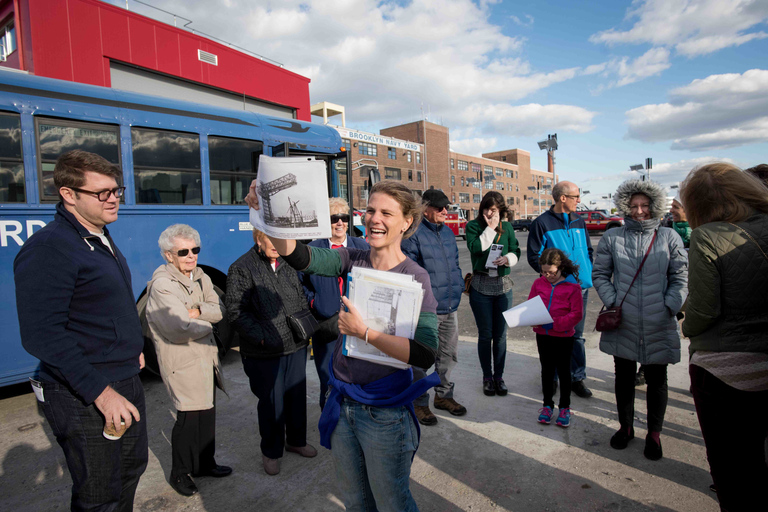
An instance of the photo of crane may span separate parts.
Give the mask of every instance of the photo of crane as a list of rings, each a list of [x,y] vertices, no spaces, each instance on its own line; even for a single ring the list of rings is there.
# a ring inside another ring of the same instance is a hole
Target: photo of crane
[[[298,185],[298,180],[294,174],[288,173],[274,180],[260,184],[258,191],[260,198],[260,203],[264,210],[264,221],[267,225],[275,227],[288,227],[293,228],[318,227],[318,219],[314,199],[311,194],[303,194]]]

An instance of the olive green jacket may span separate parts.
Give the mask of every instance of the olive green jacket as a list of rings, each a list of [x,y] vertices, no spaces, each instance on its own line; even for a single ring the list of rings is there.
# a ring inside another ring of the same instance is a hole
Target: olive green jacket
[[[768,254],[768,215],[758,214],[737,224],[751,235],[752,240],[739,228],[727,222],[712,222],[699,227],[692,232],[689,256],[689,293],[683,326],[683,334],[691,339],[690,353],[700,350],[724,352],[768,352],[768,308],[766,304],[766,293],[768,289],[768,261],[763,253]]]
[[[483,250],[481,236],[488,226],[478,218],[467,223],[466,230],[466,240],[470,255],[473,271],[487,274],[488,270],[485,266],[490,249],[490,245]],[[504,233],[498,234],[494,234],[492,243],[503,245],[502,255],[507,256],[514,253],[515,258],[510,265],[516,264],[521,254],[518,242],[515,235],[514,229],[510,223],[502,220],[501,225]],[[498,267],[498,276],[501,277],[510,274],[510,266],[503,265]]]

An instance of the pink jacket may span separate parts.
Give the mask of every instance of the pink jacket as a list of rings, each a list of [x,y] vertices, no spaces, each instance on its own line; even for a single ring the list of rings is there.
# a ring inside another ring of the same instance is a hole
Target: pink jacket
[[[534,281],[529,296],[529,300],[537,295],[542,299],[553,319],[553,323],[540,327],[532,328],[535,333],[558,337],[566,337],[573,336],[575,332],[575,327],[581,320],[583,316],[583,303],[581,286],[570,276],[566,280],[553,285],[543,276]]]

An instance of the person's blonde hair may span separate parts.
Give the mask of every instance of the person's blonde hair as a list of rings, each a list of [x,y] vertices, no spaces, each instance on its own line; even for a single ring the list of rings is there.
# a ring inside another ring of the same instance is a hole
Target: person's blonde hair
[[[348,213],[350,209],[348,202],[344,198],[338,197],[331,197],[329,200],[329,209],[332,213],[335,210],[340,210],[344,212],[344,213]]]
[[[694,229],[706,223],[719,221],[728,222],[741,222],[756,212],[768,214],[768,188],[761,180],[731,164],[723,162],[717,162],[694,168],[683,181],[680,194],[689,224]]]
[[[252,232],[254,243],[258,243],[259,241],[263,241],[267,239],[267,235],[263,232],[255,228],[253,228]]]
[[[409,238],[416,230],[422,218],[425,207],[420,200],[415,197],[413,193],[407,186],[402,183],[393,181],[380,181],[374,185],[371,189],[369,198],[378,193],[384,194],[392,198],[398,203],[405,218],[412,218],[413,221],[409,227],[403,234],[403,239]]]

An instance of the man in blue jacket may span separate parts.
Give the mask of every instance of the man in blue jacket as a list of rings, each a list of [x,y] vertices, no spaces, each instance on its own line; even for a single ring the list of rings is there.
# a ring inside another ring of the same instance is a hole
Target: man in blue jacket
[[[104,226],[117,220],[119,204],[126,188],[118,185],[121,173],[119,168],[96,154],[75,150],[60,156],[54,170],[54,182],[60,197],[54,220],[29,238],[14,260],[16,296],[22,343],[25,349],[40,360],[38,397],[47,420],[64,453],[73,482],[71,510],[132,510],[135,490],[149,460],[143,387],[138,375],[142,365],[143,336],[131,284],[131,276],[125,260]],[[101,435],[105,427],[114,427],[113,441]]]
[[[458,256],[458,249],[453,232],[445,224],[449,199],[441,190],[431,189],[425,192],[422,197],[426,206],[424,218],[414,234],[402,242],[401,247],[405,254],[425,269],[429,274],[433,293],[438,303],[437,311],[439,346],[434,368],[441,381],[435,388],[434,405],[436,409],[446,410],[453,415],[461,416],[467,413],[466,408],[453,399],[454,383],[450,381],[450,374],[457,362],[458,352],[458,323],[457,312],[464,287]],[[429,408],[429,394],[425,393],[413,402],[416,415],[422,425],[435,425],[438,419]],[[414,381],[426,377],[426,369],[413,367]]]
[[[554,186],[552,192],[555,205],[534,220],[530,227],[527,244],[527,257],[529,264],[535,271],[540,273],[539,257],[545,249],[552,247],[562,250],[571,260],[579,266],[579,276],[583,293],[584,316],[575,329],[571,366],[572,390],[578,397],[589,398],[593,393],[583,384],[586,377],[586,358],[583,335],[588,297],[588,291],[592,286],[591,280],[593,252],[589,235],[584,220],[575,212],[580,200],[580,190],[573,182],[561,181]]]

